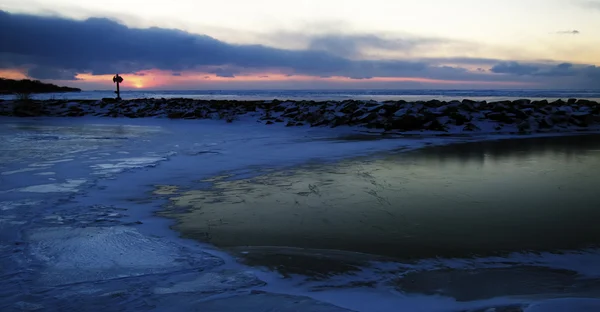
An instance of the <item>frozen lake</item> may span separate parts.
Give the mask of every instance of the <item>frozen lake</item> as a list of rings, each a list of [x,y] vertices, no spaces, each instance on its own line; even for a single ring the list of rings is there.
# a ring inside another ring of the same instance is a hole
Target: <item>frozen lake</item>
[[[597,136],[524,139],[419,148],[453,142],[478,140],[487,138],[416,138],[374,139],[351,129],[338,129],[270,127],[242,122],[98,119],[0,119],[0,311],[44,310],[134,311],[399,311],[485,311],[491,307],[529,311],[598,311],[600,288],[600,255],[596,248],[600,232],[596,229],[599,146]]]

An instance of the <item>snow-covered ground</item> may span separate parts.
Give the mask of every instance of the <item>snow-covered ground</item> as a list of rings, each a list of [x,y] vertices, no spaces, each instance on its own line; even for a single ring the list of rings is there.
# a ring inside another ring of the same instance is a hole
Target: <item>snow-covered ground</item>
[[[288,128],[277,125],[270,127],[248,122],[227,123],[208,120],[132,120],[83,117],[79,118],[0,119],[0,286],[0,310],[87,311],[103,310],[204,311],[518,311],[515,307],[531,305],[523,311],[600,311],[600,301],[595,299],[543,298],[534,296],[464,301],[448,296],[405,294],[384,283],[366,286],[357,282],[376,279],[388,274],[405,274],[443,268],[460,270],[530,265],[573,270],[584,276],[598,277],[600,258],[597,252],[558,255],[546,254],[463,260],[426,260],[410,264],[374,263],[359,273],[337,276],[327,280],[309,281],[301,276],[286,279],[272,271],[240,264],[231,256],[212,246],[180,238],[169,227],[173,222],[153,215],[165,203],[163,198],[153,194],[157,185],[181,185],[228,172],[251,175],[261,171],[282,168],[312,161],[330,162],[343,158],[469,140],[504,138],[509,136],[480,136],[449,138],[430,137],[347,140],[362,134],[351,128]],[[596,287],[590,287],[593,297],[598,295]]]

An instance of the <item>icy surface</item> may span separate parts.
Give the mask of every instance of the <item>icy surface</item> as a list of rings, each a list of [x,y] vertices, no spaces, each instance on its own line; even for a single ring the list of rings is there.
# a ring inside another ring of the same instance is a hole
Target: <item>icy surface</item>
[[[162,240],[145,236],[139,233],[136,229],[128,227],[97,227],[77,228],[61,227],[59,228],[42,228],[31,231],[27,236],[30,246],[29,250],[32,255],[43,263],[45,267],[41,273],[40,282],[53,285],[120,278],[139,275],[154,274],[178,271],[188,269],[200,269],[211,268],[222,264],[222,260],[207,254],[191,252],[178,245]]]
[[[366,156],[381,152],[415,149],[426,145],[510,137],[502,136],[384,138],[350,128],[330,129],[267,127],[246,122],[227,124],[217,121],[121,120],[84,118],[80,119],[39,119],[23,120],[1,118],[0,126],[0,310],[89,311],[106,311],[107,306],[118,307],[125,311],[153,310],[158,311],[412,311],[494,311],[489,308],[516,305],[531,305],[526,311],[566,311],[558,308],[572,305],[577,312],[597,308],[597,302],[591,299],[495,298],[462,302],[450,297],[455,291],[432,295],[403,292],[389,282],[407,272],[425,272],[451,268],[464,271],[459,276],[470,270],[526,265],[565,269],[585,277],[598,277],[598,250],[561,254],[525,254],[477,259],[434,259],[404,264],[377,262],[349,274],[340,274],[320,280],[311,280],[301,276],[284,277],[265,268],[247,267],[214,247],[182,239],[167,228],[173,224],[152,214],[165,202],[154,196],[171,194],[170,185],[184,185],[191,180],[199,181],[234,172],[240,177],[314,161],[334,161],[346,157]],[[156,185],[165,185],[153,195]]]
[[[534,304],[525,310],[524,312],[593,312],[600,311],[600,299],[571,298],[567,298],[565,299],[559,299],[549,300],[545,302]]]

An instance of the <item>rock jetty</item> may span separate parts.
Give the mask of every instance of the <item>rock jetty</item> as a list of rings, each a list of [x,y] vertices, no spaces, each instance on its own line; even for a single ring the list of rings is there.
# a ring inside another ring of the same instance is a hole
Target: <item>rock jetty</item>
[[[404,101],[386,101],[382,102],[353,100],[337,101],[248,101],[206,100],[175,98],[173,99],[141,99],[118,101],[113,99],[91,100],[0,101],[0,115],[21,117],[36,116],[78,117],[90,116],[137,118],[204,119],[223,120],[227,122],[252,119],[267,125],[280,124],[291,127],[295,126],[330,127],[352,126],[396,132],[411,132],[460,133],[464,132],[499,133],[520,133],[600,130],[600,104],[591,100],[578,99],[558,100],[550,102],[546,100],[533,101],[526,99],[493,102],[466,100],[445,102],[436,100],[408,102]]]

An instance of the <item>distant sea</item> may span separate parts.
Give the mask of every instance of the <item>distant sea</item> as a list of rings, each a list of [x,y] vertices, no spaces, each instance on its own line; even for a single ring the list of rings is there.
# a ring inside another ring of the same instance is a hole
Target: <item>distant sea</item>
[[[492,101],[503,100],[511,100],[523,98],[532,99],[546,99],[550,100],[575,98],[600,101],[600,90],[214,90],[210,91],[204,90],[176,91],[122,91],[120,96],[124,99],[157,98],[182,98],[227,100],[317,100],[315,101],[352,99],[381,101],[388,100],[405,100],[409,101],[437,99],[446,101],[467,99]],[[57,93],[39,94],[32,96],[36,99],[100,99],[108,97],[115,97],[114,91],[110,90],[102,91],[86,91],[75,93]],[[0,96],[0,99],[14,99],[13,95]]]

